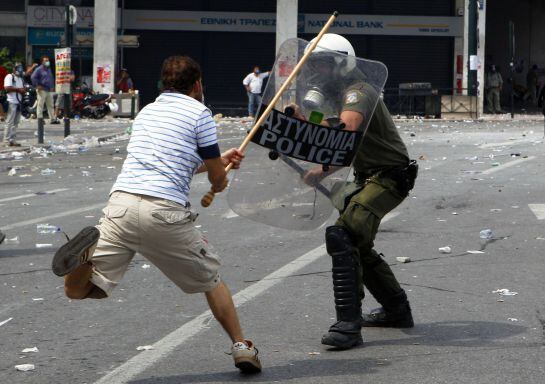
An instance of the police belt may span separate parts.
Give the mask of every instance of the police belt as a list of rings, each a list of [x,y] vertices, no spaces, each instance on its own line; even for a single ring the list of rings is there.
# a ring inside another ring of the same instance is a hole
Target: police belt
[[[418,165],[416,160],[410,160],[408,164],[402,166],[385,168],[371,172],[362,172],[354,171],[355,179],[356,184],[365,184],[367,180],[373,177],[383,178],[387,178],[395,181],[398,191],[404,196],[408,195],[409,191],[413,189],[418,173]]]

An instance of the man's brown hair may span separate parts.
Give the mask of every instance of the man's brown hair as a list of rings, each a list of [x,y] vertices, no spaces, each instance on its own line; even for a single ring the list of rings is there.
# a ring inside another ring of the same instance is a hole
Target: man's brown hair
[[[201,79],[202,75],[201,69],[198,63],[188,56],[170,56],[163,63],[161,73],[161,79],[164,91],[177,91],[185,94],[189,94],[194,84]]]

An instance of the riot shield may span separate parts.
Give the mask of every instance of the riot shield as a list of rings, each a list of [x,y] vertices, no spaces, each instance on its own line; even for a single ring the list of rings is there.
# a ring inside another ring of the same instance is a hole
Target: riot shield
[[[320,227],[328,220],[334,209],[330,200],[332,187],[346,181],[350,171],[350,166],[370,121],[387,78],[387,69],[383,63],[363,59],[324,49],[318,44],[296,78],[280,97],[246,149],[246,157],[241,167],[231,177],[228,199],[231,209],[240,216],[262,223],[281,228],[296,230],[310,230]],[[301,39],[289,39],[280,48],[263,95],[260,111],[264,110],[305,52],[310,43]],[[357,111],[364,115],[363,122],[357,131],[348,131],[340,121],[340,113],[362,95],[366,106]],[[308,177],[313,172],[319,174],[317,178]],[[353,89],[360,93],[355,95]]]

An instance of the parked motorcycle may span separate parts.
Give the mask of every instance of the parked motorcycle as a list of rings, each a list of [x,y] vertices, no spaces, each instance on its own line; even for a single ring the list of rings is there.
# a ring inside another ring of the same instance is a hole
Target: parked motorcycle
[[[81,87],[77,87],[72,94],[71,117],[78,115],[81,117],[86,118],[101,119],[109,113],[110,113],[114,104],[111,99],[111,95],[105,94],[94,94],[85,83]]]
[[[36,90],[33,86],[29,84],[24,84],[25,92],[22,96],[21,105],[21,115],[27,119],[36,114],[37,100],[37,94]]]

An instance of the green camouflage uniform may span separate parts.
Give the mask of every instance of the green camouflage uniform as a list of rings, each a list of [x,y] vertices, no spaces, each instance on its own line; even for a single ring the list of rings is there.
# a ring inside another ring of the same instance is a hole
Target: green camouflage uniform
[[[340,212],[340,217],[335,224],[345,227],[352,236],[359,253],[359,293],[362,300],[364,296],[364,285],[382,306],[393,296],[400,293],[402,289],[390,268],[373,248],[375,238],[382,218],[401,203],[405,197],[396,187],[396,182],[388,177],[381,176],[381,172],[392,168],[408,166],[409,161],[408,152],[383,101],[379,99],[375,112],[372,115],[372,100],[376,100],[376,93],[371,86],[361,83],[348,87],[344,95],[342,111],[358,111],[365,117],[373,116],[353,162],[356,177],[354,183],[347,183],[333,195],[333,202]]]

